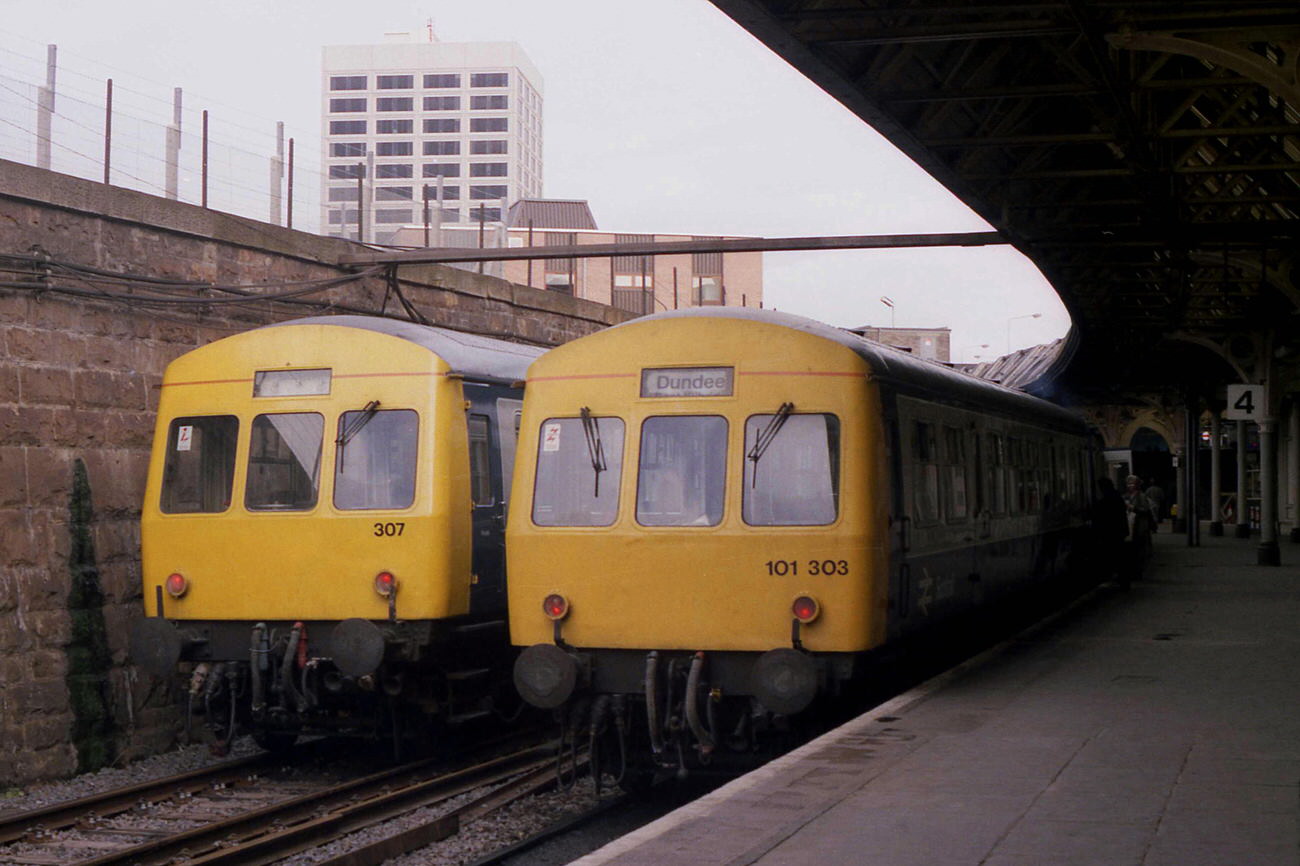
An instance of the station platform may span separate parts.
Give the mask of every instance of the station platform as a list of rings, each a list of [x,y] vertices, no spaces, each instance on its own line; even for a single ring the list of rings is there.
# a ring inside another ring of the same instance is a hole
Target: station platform
[[[1184,537],[1161,533],[1147,575],[1128,590],[1105,585],[1052,618],[775,761],[574,862],[583,866],[859,864],[980,864],[984,866],[1058,866],[1082,864],[1162,866],[1283,866],[1300,863],[1300,565],[1255,566],[1255,542],[1202,535],[1202,547],[1187,548]],[[1283,559],[1300,560],[1300,549],[1283,546]]]

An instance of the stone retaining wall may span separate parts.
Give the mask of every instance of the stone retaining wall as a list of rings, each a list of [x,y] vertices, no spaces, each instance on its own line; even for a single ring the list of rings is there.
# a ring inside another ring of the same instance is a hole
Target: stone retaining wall
[[[401,306],[383,276],[369,277],[290,304],[253,299],[246,305],[154,310],[132,303],[41,291],[42,284],[90,290],[86,281],[53,273],[47,282],[16,258],[36,250],[57,262],[167,279],[242,285],[268,283],[258,293],[277,292],[276,285],[348,274],[331,264],[352,245],[0,160],[0,382],[0,793],[12,786],[129,760],[173,745],[180,727],[179,698],[167,684],[149,680],[125,662],[128,622],[141,613],[138,520],[162,372],[169,361],[196,346],[265,323],[333,311],[401,313]],[[401,294],[434,324],[543,345],[557,344],[631,317],[611,308],[446,267],[402,268]]]

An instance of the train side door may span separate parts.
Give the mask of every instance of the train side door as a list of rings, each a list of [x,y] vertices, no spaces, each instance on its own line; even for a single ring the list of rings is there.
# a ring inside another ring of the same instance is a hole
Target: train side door
[[[882,393],[882,413],[885,422],[888,474],[891,479],[889,494],[890,498],[889,516],[890,532],[889,607],[891,614],[888,618],[887,630],[890,640],[903,634],[905,621],[910,608],[910,566],[908,562],[910,518],[908,511],[910,497],[905,492],[906,476],[901,429],[906,422],[901,418],[897,398],[890,394]]]
[[[498,398],[496,402],[497,428],[501,469],[502,497],[503,505],[502,514],[503,523],[508,516],[509,504],[512,488],[514,466],[522,414],[522,401],[517,399]]]
[[[505,600],[504,565],[504,505],[499,462],[493,460],[493,420],[483,405],[475,403],[467,418],[469,439],[471,490],[473,505],[472,529],[473,535],[472,569],[476,579],[471,589],[471,607],[477,612],[503,607]]]

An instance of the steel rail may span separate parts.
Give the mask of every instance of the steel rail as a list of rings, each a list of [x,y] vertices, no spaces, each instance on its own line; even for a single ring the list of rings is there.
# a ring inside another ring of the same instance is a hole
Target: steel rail
[[[406,854],[448,838],[473,821],[479,820],[523,798],[550,788],[556,783],[553,755],[541,766],[446,814],[391,835],[375,840],[326,860],[317,862],[314,866],[378,866],[387,860]]]
[[[143,802],[155,803],[174,798],[177,794],[197,791],[229,778],[244,776],[251,770],[273,765],[282,759],[267,753],[254,755],[217,764],[154,780],[147,781],[29,810],[0,815],[0,846],[20,841],[32,832],[66,829],[92,816],[109,817],[129,811]]]
[[[628,795],[621,795],[602,802],[580,813],[563,818],[545,827],[533,834],[517,842],[482,857],[472,862],[469,866],[497,866],[522,853],[531,850],[552,840],[581,828],[600,818],[613,809],[626,805],[629,801]],[[348,866],[348,864],[337,864],[337,866]]]
[[[149,841],[93,859],[78,861],[78,866],[108,866],[112,864],[169,864],[182,857],[188,864],[246,864],[269,863],[377,821],[454,796],[532,768],[536,764],[553,760],[553,745],[535,746],[452,773],[443,772],[439,760],[432,758],[366,776],[161,839]]]

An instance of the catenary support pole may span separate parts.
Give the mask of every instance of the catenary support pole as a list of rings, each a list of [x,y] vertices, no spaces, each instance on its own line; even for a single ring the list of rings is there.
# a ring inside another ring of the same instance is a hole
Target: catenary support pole
[[[366,222],[365,217],[365,197],[364,176],[366,168],[366,163],[357,163],[357,200],[358,204],[357,217],[357,225],[358,229],[357,238],[358,242],[365,242],[364,231],[363,227]]]
[[[51,168],[52,122],[55,104],[57,61],[57,46],[51,43],[47,48],[46,85],[38,89],[37,110],[37,167],[47,170]]]
[[[1211,418],[1211,429],[1210,502],[1210,519],[1209,530],[1211,536],[1223,536],[1223,527],[1221,507],[1222,495],[1222,483],[1220,462],[1221,456],[1221,426],[1218,411],[1212,411]]]
[[[104,132],[103,181],[106,185],[110,183],[112,138],[113,90],[113,81],[110,77],[106,83],[105,117]]]
[[[366,168],[364,174],[364,186],[362,208],[365,212],[365,223],[367,234],[359,239],[362,243],[373,243],[375,239],[376,229],[375,211],[373,206],[374,200],[375,154],[374,150],[368,150],[366,156]]]
[[[1246,466],[1247,438],[1248,426],[1246,421],[1237,421],[1237,448],[1236,452],[1237,492],[1237,523],[1235,535],[1238,539],[1248,539],[1251,535],[1250,520],[1247,499]]]
[[[208,207],[209,152],[209,114],[207,110],[203,110],[202,115],[201,167],[201,205],[204,209]]]
[[[1187,519],[1189,514],[1186,464],[1188,460],[1186,444],[1187,437],[1185,433],[1183,442],[1175,450],[1176,471],[1175,476],[1175,497],[1178,509],[1177,514],[1172,521],[1172,531],[1177,533],[1186,531]]]
[[[1260,440],[1260,482],[1261,496],[1260,519],[1260,542],[1258,547],[1257,564],[1262,565],[1280,565],[1280,554],[1277,537],[1277,419],[1265,418],[1259,422]]]
[[[1289,420],[1286,475],[1287,481],[1287,500],[1291,527],[1288,539],[1293,543],[1300,543],[1300,400],[1292,399],[1288,415]]]
[[[173,201],[179,199],[179,163],[182,140],[182,88],[176,87],[173,91],[173,122],[166,128],[165,149],[165,197]]]
[[[1193,465],[1197,455],[1197,437],[1199,433],[1199,421],[1192,398],[1188,397],[1185,403],[1183,431],[1184,435],[1179,463],[1179,528],[1185,533],[1187,546],[1191,547],[1197,544],[1195,530],[1197,522]]]
[[[269,222],[274,225],[280,225],[282,210],[282,193],[284,174],[284,122],[276,122],[276,152],[270,162],[270,179]]]
[[[286,227],[291,229],[293,225],[294,176],[294,162],[295,158],[294,147],[294,138],[290,136],[288,144],[288,171],[287,190],[286,213]]]

